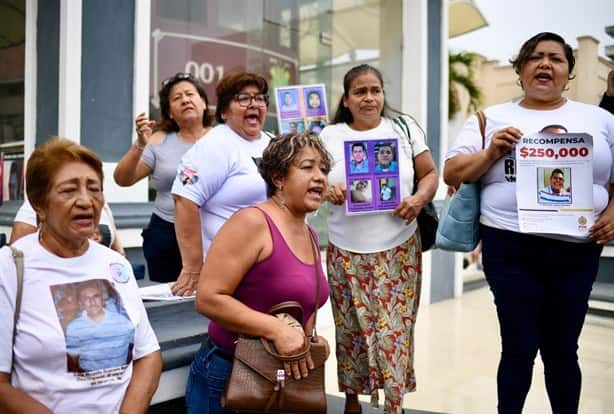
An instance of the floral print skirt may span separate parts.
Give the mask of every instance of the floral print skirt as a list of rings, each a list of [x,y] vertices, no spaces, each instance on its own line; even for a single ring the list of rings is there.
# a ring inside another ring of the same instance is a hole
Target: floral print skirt
[[[414,330],[419,302],[421,283],[421,253],[418,239],[415,235],[397,247],[380,252],[364,254],[347,251],[330,244],[327,251],[327,265],[336,335],[336,352],[339,390],[347,393],[371,395],[371,402],[374,407],[378,407],[378,389],[385,389],[384,414],[401,414],[404,394],[415,390],[416,384],[413,362],[414,358]]]

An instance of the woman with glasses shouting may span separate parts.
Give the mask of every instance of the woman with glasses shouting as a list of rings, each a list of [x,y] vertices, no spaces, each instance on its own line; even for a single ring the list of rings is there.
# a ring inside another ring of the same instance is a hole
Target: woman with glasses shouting
[[[246,72],[230,72],[222,78],[216,88],[217,97],[216,120],[219,124],[212,129],[205,139],[198,142],[183,156],[172,189],[175,200],[176,232],[183,264],[181,275],[171,290],[178,295],[191,295],[195,290],[204,258],[215,235],[230,216],[238,210],[266,200],[266,186],[257,169],[263,153],[271,138],[262,131],[268,106],[268,84],[262,76]]]
[[[150,279],[159,282],[167,282],[176,281],[181,271],[182,263],[174,226],[175,219],[173,198],[170,192],[180,159],[189,148],[210,130],[213,121],[208,109],[208,98],[202,86],[192,75],[185,73],[179,73],[164,81],[159,92],[160,110],[161,116],[158,122],[148,119],[146,113],[139,114],[135,120],[137,139],[118,164],[114,172],[114,179],[119,186],[131,186],[147,176],[151,176],[156,195],[153,212],[148,226],[142,231],[144,255],[146,259]]]

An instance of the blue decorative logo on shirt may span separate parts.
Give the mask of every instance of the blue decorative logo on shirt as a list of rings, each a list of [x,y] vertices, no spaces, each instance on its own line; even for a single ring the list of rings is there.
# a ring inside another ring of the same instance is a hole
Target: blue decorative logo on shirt
[[[110,263],[110,271],[113,279],[118,283],[127,283],[130,277],[130,273],[126,267],[126,266],[120,263]]]

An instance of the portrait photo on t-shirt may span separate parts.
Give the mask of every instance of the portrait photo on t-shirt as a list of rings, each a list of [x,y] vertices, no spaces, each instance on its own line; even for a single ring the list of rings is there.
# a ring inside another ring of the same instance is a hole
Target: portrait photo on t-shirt
[[[52,285],[50,289],[59,322],[64,332],[66,342],[67,372],[84,373],[127,366],[133,359],[133,353],[135,328],[127,313],[120,296],[108,280],[93,278],[85,281]]]

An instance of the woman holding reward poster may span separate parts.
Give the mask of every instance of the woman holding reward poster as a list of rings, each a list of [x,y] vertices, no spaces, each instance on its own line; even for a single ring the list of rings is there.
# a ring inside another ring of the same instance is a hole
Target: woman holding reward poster
[[[335,160],[329,178],[330,186],[326,196],[331,205],[331,214],[328,220],[329,240],[327,264],[336,332],[336,348],[339,389],[346,394],[345,414],[361,412],[357,396],[361,394],[371,395],[371,402],[375,407],[378,403],[378,389],[383,388],[386,399],[384,409],[385,414],[401,414],[404,394],[415,390],[413,333],[419,301],[421,278],[421,249],[415,219],[420,211],[434,196],[437,186],[437,174],[421,128],[410,119],[411,143],[393,127],[393,121],[386,116],[389,109],[385,101],[382,74],[375,68],[365,64],[351,69],[344,77],[344,93],[339,103],[333,122],[322,131],[321,137]],[[402,200],[392,212],[374,212],[370,214],[348,215],[345,206],[348,189],[346,189],[345,141],[378,141],[393,138],[399,141],[399,172]],[[418,191],[411,196],[415,173],[418,179]],[[417,170],[413,169],[412,156]]]
[[[483,243],[483,266],[496,304],[502,340],[502,351],[498,371],[498,413],[520,413],[530,386],[535,356],[539,350],[544,366],[545,382],[553,413],[576,413],[579,405],[581,377],[577,354],[578,340],[587,310],[589,294],[597,273],[600,254],[604,243],[614,238],[614,203],[608,193],[608,186],[614,179],[614,117],[598,107],[571,101],[563,96],[575,64],[572,48],[557,34],[546,32],[535,35],[523,44],[516,59],[511,62],[519,76],[519,83],[524,91],[524,98],[486,109],[485,149],[476,117],[469,118],[447,157],[443,176],[447,184],[456,186],[463,182],[481,181],[481,203],[480,233]],[[572,133],[587,133],[593,137],[593,175],[588,183],[574,182],[574,186],[592,186],[595,223],[584,238],[560,234],[522,234],[519,229],[515,180],[508,180],[510,167],[505,155],[514,150],[523,134],[539,131],[546,125],[563,125]],[[570,256],[574,260],[560,260]]]

